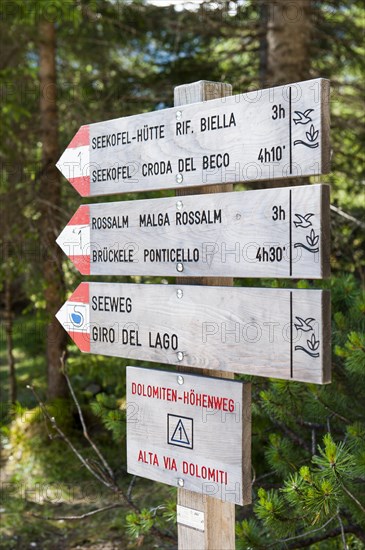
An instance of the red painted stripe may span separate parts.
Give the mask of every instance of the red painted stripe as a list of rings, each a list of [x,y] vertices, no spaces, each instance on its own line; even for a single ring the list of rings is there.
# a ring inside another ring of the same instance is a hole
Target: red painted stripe
[[[68,223],[68,225],[88,225],[90,222],[90,210],[89,205],[81,205],[75,213]]]
[[[89,353],[90,351],[90,333],[80,332],[76,332],[70,331],[68,333],[79,349],[83,352]]]
[[[75,256],[69,256],[70,259],[75,266],[79,271],[81,274],[86,275],[90,275],[90,256],[88,255],[79,255]]]
[[[88,304],[89,302],[89,283],[85,282],[82,282],[77,288],[67,301],[72,302],[78,302]]]
[[[89,125],[84,125],[79,128],[79,129],[71,141],[68,146],[68,148],[74,148],[82,146],[88,146],[90,143],[89,129]]]
[[[90,196],[90,176],[79,176],[81,177],[69,178],[68,179],[69,181],[80,195],[84,197]]]

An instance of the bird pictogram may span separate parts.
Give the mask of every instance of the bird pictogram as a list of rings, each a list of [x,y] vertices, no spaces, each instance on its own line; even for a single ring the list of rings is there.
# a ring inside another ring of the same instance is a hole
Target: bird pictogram
[[[300,317],[296,316],[296,318],[298,322],[298,324],[294,324],[294,325],[297,330],[301,330],[304,332],[308,332],[312,330],[313,330],[313,328],[311,324],[315,319],[313,318],[309,318],[305,319],[305,320]]]
[[[314,109],[307,109],[307,110],[303,112],[298,111],[294,111],[297,116],[297,118],[293,118],[293,120],[296,125],[299,124],[303,124],[303,125],[307,124],[312,121],[311,117],[309,116],[312,111],[314,111]]]
[[[298,214],[296,212],[295,216],[299,219],[296,221],[294,221],[294,224],[296,228],[300,227],[301,228],[307,228],[311,226],[312,224],[312,222],[308,220],[314,215],[313,213],[309,213],[303,216],[304,215]]]

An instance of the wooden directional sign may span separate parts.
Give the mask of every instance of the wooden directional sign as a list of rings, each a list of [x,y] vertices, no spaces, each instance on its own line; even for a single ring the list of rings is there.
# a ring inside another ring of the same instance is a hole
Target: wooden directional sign
[[[127,467],[129,473],[217,498],[240,505],[251,503],[251,388],[249,384],[221,379],[132,367],[127,367]],[[197,529],[204,527],[198,524]]]
[[[187,276],[204,276],[321,278],[329,275],[329,187],[324,185],[314,185],[253,191],[149,200],[85,205],[81,206],[57,239],[58,243],[82,274],[103,275],[156,275],[173,276],[180,272]]]
[[[255,288],[209,287],[168,285],[145,285],[98,283],[81,283],[57,314],[57,318],[81,350],[85,352],[179,365],[323,384],[330,381],[330,300],[328,291]]]
[[[233,182],[268,180],[298,176],[309,176],[328,172],[330,163],[329,126],[329,80],[315,79],[294,84],[237,95],[83,126],[79,129],[57,164],[58,168],[82,196],[93,196],[127,192]]]

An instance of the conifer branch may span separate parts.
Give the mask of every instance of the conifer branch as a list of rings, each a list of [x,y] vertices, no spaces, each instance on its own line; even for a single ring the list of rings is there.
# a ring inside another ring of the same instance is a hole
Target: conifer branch
[[[341,486],[344,491],[358,506],[365,515],[365,509],[363,505],[360,502],[347,488],[341,480],[340,482]]]
[[[345,417],[335,411],[322,400],[318,394],[314,394],[314,398],[321,403],[321,405],[331,413],[338,418],[347,424],[351,424],[351,421]]]
[[[38,519],[53,521],[65,520],[70,521],[81,520],[111,509],[124,507],[122,503],[115,503],[110,505],[90,511],[80,515],[74,516],[45,516],[37,514],[31,513],[30,515]]]
[[[101,483],[121,498],[123,502],[111,504],[105,507],[88,512],[79,516],[50,517],[40,516],[33,514],[31,515],[40,519],[53,520],[76,520],[83,519],[96,514],[113,508],[122,507],[126,505],[134,510],[138,514],[142,512],[132,500],[132,490],[134,483],[133,478],[126,497],[123,491],[117,484],[114,479],[114,475],[111,476],[111,479],[106,479],[104,470],[100,470],[100,464],[98,463],[100,475],[90,464],[90,461],[83,457],[57,423],[55,418],[51,417],[47,409],[41,400],[33,386],[29,385],[26,387],[31,390],[45,418],[49,421],[52,426],[69,447],[78,459],[93,476]],[[159,528],[152,526],[150,530],[151,534],[161,539],[176,542],[174,537],[167,533],[162,532]],[[78,407],[78,411],[82,411],[72,388],[74,400]],[[83,415],[81,424],[86,427]],[[72,385],[68,379],[69,387]],[[101,453],[95,453],[100,457]],[[91,444],[93,448],[95,447]]]
[[[61,369],[66,381],[73,400],[76,406],[83,431],[84,438],[89,442],[95,453],[99,458],[104,468],[107,472],[109,476],[111,481],[114,481],[114,474],[112,469],[97,446],[94,442],[90,437],[87,428],[82,411],[81,407],[76,396],[67,373],[65,358],[65,351],[61,358]]]
[[[343,541],[346,533],[351,533],[358,537],[361,541],[365,542],[365,532],[360,526],[355,524],[343,525],[342,520],[340,520],[340,525],[341,526],[313,537],[307,536],[317,533],[329,525],[335,519],[339,520],[339,512],[333,516],[325,523],[320,527],[308,532],[292,537],[286,539],[282,539],[269,546],[275,546],[278,542],[283,543],[287,543],[295,540],[297,541],[285,545],[286,550],[294,550],[302,548],[307,548],[314,544],[328,539],[337,537],[341,535]]]
[[[331,205],[330,207],[332,211],[333,211],[342,217],[350,221],[351,221],[357,225],[362,228],[365,228],[365,223],[361,221],[349,214],[345,212],[339,208],[334,206],[335,205]]]
[[[342,532],[341,526],[334,529],[316,537],[311,537],[286,546],[286,550],[294,550],[302,548],[307,548],[312,545],[319,542],[340,536]],[[355,524],[343,526],[343,530],[345,534],[353,534],[362,541],[365,542],[365,531],[358,525]]]
[[[55,418],[51,417],[47,409],[39,397],[36,391],[33,386],[29,385],[27,387],[31,390],[41,409],[44,415],[59,435],[66,443],[78,459],[93,476],[104,485],[108,488],[111,489],[111,484],[102,477],[90,466],[88,462],[78,451],[70,440],[63,431],[58,425]]]
[[[341,519],[339,512],[337,515],[341,531],[341,536],[344,548],[344,550],[347,550],[348,547],[347,547],[345,535],[343,523]]]
[[[133,488],[135,484],[136,480],[136,475],[133,475],[130,483],[128,489],[127,494],[127,498],[129,502],[132,502],[132,494]]]
[[[328,521],[321,526],[311,531],[298,535],[284,539],[281,539],[270,545],[269,547],[273,546],[277,544],[277,542],[284,543],[288,542],[305,537],[312,534],[320,531],[331,523],[337,517],[337,513],[336,515],[332,516]],[[299,548],[303,546],[301,546],[293,546],[293,548]],[[286,546],[286,548],[290,548],[292,546]],[[301,541],[299,544],[303,543]],[[298,543],[293,543],[296,544]]]
[[[311,454],[311,449],[309,445],[307,444],[305,440],[298,435],[287,426],[286,426],[280,422],[276,421],[273,421],[273,424],[283,431],[284,434],[295,444],[300,446],[308,452],[308,454]]]

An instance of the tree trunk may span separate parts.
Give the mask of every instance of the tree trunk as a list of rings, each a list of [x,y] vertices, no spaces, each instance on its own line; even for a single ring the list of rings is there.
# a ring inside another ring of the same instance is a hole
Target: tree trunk
[[[310,75],[311,13],[311,0],[277,0],[269,3],[267,19],[267,81],[270,86],[275,86],[308,79]]]
[[[12,280],[11,273],[11,268],[9,264],[9,242],[6,236],[3,243],[4,249],[5,276],[4,283],[4,320],[6,339],[6,346],[8,366],[9,382],[9,399],[10,403],[15,404],[17,397],[17,390],[15,366],[15,361],[13,351],[13,322],[12,301],[11,284]]]
[[[267,26],[266,39],[262,40],[261,50],[266,56],[266,60],[261,57],[260,68],[266,70],[265,87],[272,87],[310,79],[310,49],[312,26],[311,18],[312,14],[312,0],[276,0],[272,2],[267,2],[263,8],[261,15]],[[309,177],[286,179],[275,181],[274,187],[280,187],[309,184]],[[272,182],[256,184],[255,188],[264,188],[273,187]]]
[[[64,302],[64,284],[62,268],[62,253],[55,241],[60,231],[60,225],[58,221],[58,213],[61,197],[61,188],[60,175],[55,165],[59,157],[58,144],[58,124],[56,94],[56,36],[54,24],[47,21],[41,21],[39,26],[40,46],[39,72],[40,86],[40,115],[42,150],[42,172],[40,178],[39,196],[41,217],[40,222],[40,242],[43,250],[42,259],[43,274],[45,282],[45,295],[48,320],[46,349],[47,347],[47,395],[49,399],[67,396],[66,382],[60,370],[60,359],[66,347],[66,334],[55,318],[55,314]]]
[[[260,19],[260,24],[259,29],[260,33],[259,44],[259,77],[260,87],[263,88],[267,87],[267,72],[268,50],[267,34],[269,6],[266,2],[259,2],[258,8]]]

